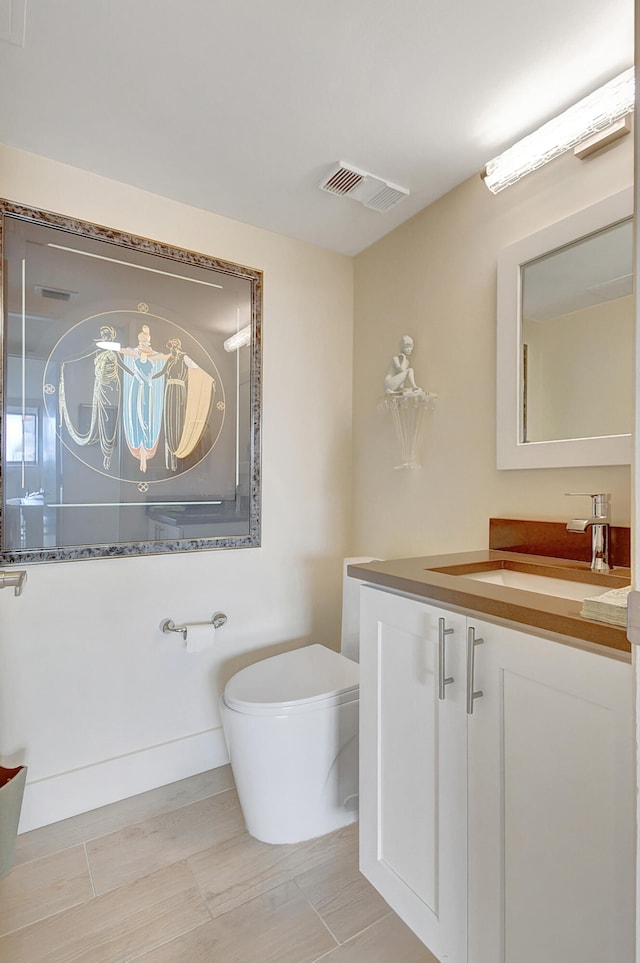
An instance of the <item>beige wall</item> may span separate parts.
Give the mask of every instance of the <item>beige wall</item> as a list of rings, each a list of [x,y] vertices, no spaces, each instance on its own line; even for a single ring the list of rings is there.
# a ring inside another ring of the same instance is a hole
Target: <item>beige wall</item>
[[[493,197],[476,175],[355,258],[354,449],[354,551],[387,557],[478,549],[487,546],[489,516],[500,516],[563,520],[589,508],[563,496],[566,491],[611,491],[613,522],[630,524],[630,467],[498,471],[496,467],[495,424],[496,269],[498,253],[504,247],[633,183],[633,148],[631,136],[613,148],[583,163],[568,154]],[[436,409],[428,414],[420,471],[394,471],[398,452],[388,415],[376,409],[387,365],[403,333],[412,334],[416,343],[413,360],[419,385],[439,395]]]
[[[342,558],[348,552],[350,536],[353,260],[60,164],[0,146],[0,194],[8,199],[91,221],[264,270],[263,535],[261,548],[135,558],[104,559],[30,566],[27,587],[17,600],[10,591],[0,593],[0,765],[30,765],[22,825],[23,830],[226,762],[217,703],[225,680],[240,666],[275,649],[313,640],[339,644]],[[158,626],[165,616],[178,622],[205,619],[218,609],[228,614],[228,625],[218,633],[215,649],[187,656],[178,637],[163,636]]]

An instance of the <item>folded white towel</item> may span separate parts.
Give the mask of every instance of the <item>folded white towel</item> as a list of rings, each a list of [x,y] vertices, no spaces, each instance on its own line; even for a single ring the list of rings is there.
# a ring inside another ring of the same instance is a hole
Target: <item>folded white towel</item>
[[[584,599],[581,611],[581,615],[588,618],[622,626],[627,626],[627,615],[628,595],[632,586],[625,587],[613,589],[598,595]]]

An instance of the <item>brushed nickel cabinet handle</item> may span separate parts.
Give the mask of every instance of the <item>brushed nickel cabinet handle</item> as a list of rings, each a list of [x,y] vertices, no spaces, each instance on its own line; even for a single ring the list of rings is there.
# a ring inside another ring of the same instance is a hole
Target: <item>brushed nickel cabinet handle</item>
[[[468,715],[472,715],[474,708],[474,700],[483,696],[483,690],[474,691],[475,659],[475,648],[484,642],[483,638],[475,638],[475,630],[473,627],[469,627],[467,634],[467,691],[466,710]]]
[[[445,629],[445,618],[439,618],[438,639],[438,664],[439,700],[445,700],[446,695],[445,691],[445,687],[454,682],[454,677],[446,677],[446,673],[445,662],[446,658],[445,643],[446,636],[454,632],[453,628]]]

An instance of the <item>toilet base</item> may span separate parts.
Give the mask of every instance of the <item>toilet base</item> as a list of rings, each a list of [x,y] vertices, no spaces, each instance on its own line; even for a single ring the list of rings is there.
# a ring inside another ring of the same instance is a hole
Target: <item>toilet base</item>
[[[358,817],[358,730],[359,702],[356,694],[354,698],[341,704],[291,715],[257,716],[236,711],[222,702],[222,719],[239,800],[249,834],[261,841],[272,844],[294,843],[324,835],[356,821]]]

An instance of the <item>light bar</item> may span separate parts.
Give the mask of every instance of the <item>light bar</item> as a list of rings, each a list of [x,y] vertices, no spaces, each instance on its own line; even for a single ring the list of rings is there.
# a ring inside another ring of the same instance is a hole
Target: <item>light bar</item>
[[[488,162],[482,176],[487,187],[494,194],[515,183],[525,175],[537,169],[588,138],[611,126],[634,109],[635,95],[634,67],[632,67],[521,140],[504,152]]]
[[[223,343],[224,349],[228,352],[232,352],[250,343],[251,339],[251,326],[250,324],[239,330],[239,331],[235,334],[226,339]]]

